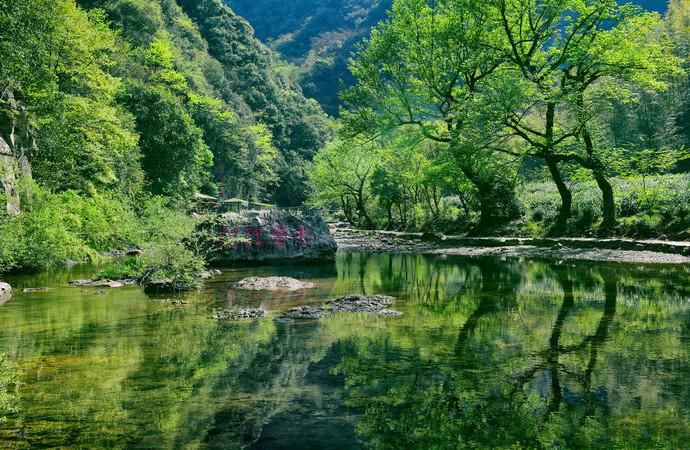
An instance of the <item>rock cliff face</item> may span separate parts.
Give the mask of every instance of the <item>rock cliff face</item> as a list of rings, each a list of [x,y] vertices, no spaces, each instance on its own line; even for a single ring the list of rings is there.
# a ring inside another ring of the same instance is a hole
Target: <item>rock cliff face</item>
[[[0,202],[4,202],[7,213],[13,215],[19,214],[20,209],[19,183],[22,178],[31,179],[31,170],[28,159],[28,153],[35,149],[36,145],[33,132],[28,123],[27,111],[17,102],[9,89],[0,87],[0,186]]]
[[[295,259],[308,260],[332,260],[337,250],[337,245],[326,223],[317,212],[269,210],[248,212],[242,223],[227,216],[215,230],[220,242],[227,242],[214,252],[211,259],[218,262],[241,261],[257,261]]]

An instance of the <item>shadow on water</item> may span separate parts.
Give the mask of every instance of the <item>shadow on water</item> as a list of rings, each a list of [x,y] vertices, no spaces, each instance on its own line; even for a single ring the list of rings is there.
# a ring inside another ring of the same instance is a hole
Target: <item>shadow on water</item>
[[[563,264],[499,259],[383,254],[342,254],[336,264],[270,265],[225,268],[223,277],[209,282],[200,291],[185,294],[182,306],[169,297],[149,298],[137,287],[113,289],[104,295],[64,286],[71,276],[88,277],[88,267],[76,272],[16,280],[20,286],[47,285],[51,290],[18,294],[0,309],[0,352],[6,352],[24,370],[17,401],[18,408],[0,428],[0,447],[17,448],[70,446],[96,448],[252,448],[259,449],[376,448],[387,449],[503,447],[550,448],[619,448],[682,447],[690,440],[689,269],[682,267],[651,268],[583,263]],[[317,321],[280,324],[268,319],[249,322],[216,322],[210,318],[215,307],[264,306],[272,315],[297,304],[314,303],[349,293],[388,294],[398,298],[393,307],[405,313],[399,317],[341,315]],[[253,275],[285,275],[317,282],[317,289],[294,293],[244,292],[231,289],[234,281]]]

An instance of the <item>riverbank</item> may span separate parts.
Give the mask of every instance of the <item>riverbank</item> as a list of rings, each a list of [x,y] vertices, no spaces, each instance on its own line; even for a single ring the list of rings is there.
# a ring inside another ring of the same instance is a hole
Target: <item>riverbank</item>
[[[519,238],[489,237],[475,238],[424,233],[409,233],[360,230],[333,227],[331,231],[337,241],[339,252],[363,252],[368,253],[391,252],[475,256],[520,257],[551,259],[633,263],[675,264],[690,264],[690,242],[653,240],[578,238]]]

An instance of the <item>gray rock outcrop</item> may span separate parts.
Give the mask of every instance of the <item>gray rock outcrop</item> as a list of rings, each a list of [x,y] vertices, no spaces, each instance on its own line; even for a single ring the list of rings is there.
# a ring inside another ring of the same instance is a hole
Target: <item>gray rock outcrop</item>
[[[236,214],[223,216],[212,232],[219,242],[225,243],[212,251],[212,260],[220,262],[243,261],[290,260],[294,259],[309,260],[333,260],[337,249],[336,241],[330,233],[329,227],[317,211],[299,210],[263,210],[246,212],[239,222]]]
[[[11,215],[17,215],[20,211],[20,183],[22,179],[31,179],[32,175],[27,155],[37,147],[33,131],[29,125],[28,115],[23,105],[16,101],[12,92],[9,88],[0,85],[0,193],[4,194],[6,212]]]

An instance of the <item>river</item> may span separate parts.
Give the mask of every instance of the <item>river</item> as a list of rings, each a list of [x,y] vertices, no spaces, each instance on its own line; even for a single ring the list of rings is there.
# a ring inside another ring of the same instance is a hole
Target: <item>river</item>
[[[690,266],[651,266],[468,257],[342,253],[333,264],[280,265],[225,268],[222,275],[182,298],[150,297],[135,285],[96,294],[97,289],[66,286],[69,280],[92,276],[99,268],[81,265],[66,271],[8,278],[18,293],[0,308],[0,352],[7,353],[22,371],[15,406],[0,426],[0,448],[66,448],[385,449],[516,448],[687,448],[690,434]],[[386,294],[398,298],[391,307],[404,313],[399,318],[347,313],[321,320],[277,323],[269,318],[242,322],[218,322],[212,318],[215,308],[262,307],[274,315],[288,308],[353,293]],[[291,293],[247,292],[231,289],[232,283],[246,276],[286,275],[318,284],[316,289]],[[29,287],[49,287],[48,291],[20,292]]]

